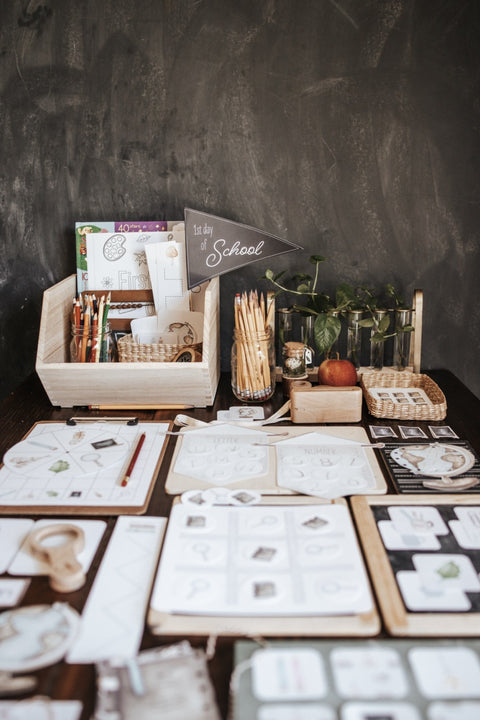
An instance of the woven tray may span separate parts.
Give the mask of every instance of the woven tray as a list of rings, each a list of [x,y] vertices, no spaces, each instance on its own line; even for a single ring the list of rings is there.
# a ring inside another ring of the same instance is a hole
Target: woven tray
[[[159,343],[147,344],[136,343],[131,335],[124,335],[117,341],[118,362],[171,362],[179,352],[184,349],[190,348],[201,353],[203,344],[199,343],[188,345]]]
[[[408,372],[390,372],[375,371],[362,373],[360,380],[367,406],[370,414],[376,417],[409,420],[442,420],[446,417],[447,406],[444,394],[435,382],[428,375]],[[376,398],[368,390],[375,387],[390,388],[418,388],[424,391],[431,403],[417,405],[396,403],[389,399],[385,400]]]

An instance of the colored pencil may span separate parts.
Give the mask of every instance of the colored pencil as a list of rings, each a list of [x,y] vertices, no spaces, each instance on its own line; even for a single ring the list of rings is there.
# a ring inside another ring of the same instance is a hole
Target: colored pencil
[[[125,474],[121,482],[121,486],[126,487],[129,481],[143,444],[145,439],[145,433],[142,433],[138,439]]]

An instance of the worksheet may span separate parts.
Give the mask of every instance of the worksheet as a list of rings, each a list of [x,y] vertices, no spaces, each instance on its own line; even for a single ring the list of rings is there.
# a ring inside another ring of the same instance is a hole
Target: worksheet
[[[93,514],[107,511],[111,514],[144,512],[148,502],[164,451],[169,423],[156,423],[146,422],[131,424],[119,422],[104,422],[98,421],[73,424],[44,422],[36,424],[24,439],[9,449],[5,454],[0,472],[0,512],[14,512],[33,514],[49,512],[58,513],[69,511]],[[144,441],[127,483],[122,482],[137,444],[144,434]]]
[[[172,509],[151,601],[152,608],[159,612],[180,614],[277,616],[362,614],[374,609],[367,577],[348,509],[345,505],[326,504],[322,505],[224,507],[212,506],[197,509],[185,504],[176,504]]]

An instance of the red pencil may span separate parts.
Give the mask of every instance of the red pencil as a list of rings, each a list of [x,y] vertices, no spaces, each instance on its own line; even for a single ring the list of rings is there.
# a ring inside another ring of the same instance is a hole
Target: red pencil
[[[130,477],[141,449],[145,439],[145,433],[142,433],[139,438],[130,460],[128,467],[124,476],[121,482],[121,486],[124,487],[128,484]]]

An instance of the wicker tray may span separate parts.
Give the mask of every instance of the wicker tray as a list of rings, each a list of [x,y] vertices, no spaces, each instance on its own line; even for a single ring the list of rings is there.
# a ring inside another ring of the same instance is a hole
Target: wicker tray
[[[444,394],[435,382],[428,375],[408,372],[390,372],[374,371],[362,373],[360,380],[369,413],[375,417],[408,420],[442,420],[446,417],[447,406]],[[400,404],[388,399],[387,400],[376,398],[370,393],[370,389],[375,387],[390,388],[418,388],[424,391],[431,403],[415,405],[409,404]]]
[[[201,353],[202,349],[202,343],[187,345],[162,343],[144,344],[135,342],[131,334],[120,337],[117,343],[118,359],[119,362],[171,362],[179,352],[185,349],[189,348]]]

